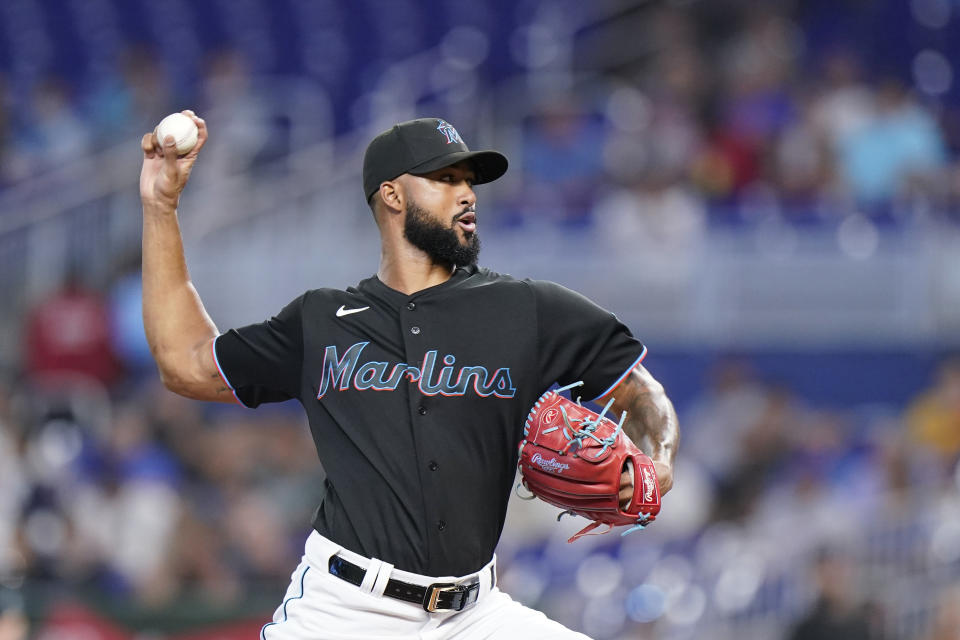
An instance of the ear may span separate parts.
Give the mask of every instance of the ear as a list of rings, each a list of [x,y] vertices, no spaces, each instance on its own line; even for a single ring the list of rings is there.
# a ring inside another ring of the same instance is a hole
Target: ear
[[[402,186],[397,180],[380,183],[379,195],[381,200],[387,209],[396,212],[400,212],[404,210],[404,195]]]

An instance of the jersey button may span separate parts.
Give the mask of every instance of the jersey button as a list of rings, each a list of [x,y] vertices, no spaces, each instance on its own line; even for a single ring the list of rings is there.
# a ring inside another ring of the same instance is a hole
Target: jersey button
[[[418,413],[421,415],[426,415],[427,413],[427,409],[426,407],[422,405],[418,407]]]
[[[419,326],[412,326],[410,330],[412,334],[416,335],[420,334],[421,330]]]
[[[406,305],[406,308],[411,311],[412,311],[416,308],[416,304],[415,303],[411,301]]]
[[[429,470],[432,471],[437,471],[439,467],[438,463],[435,461],[430,461],[429,466]]]
[[[443,531],[446,527],[446,522],[443,520],[439,520],[437,524],[437,527],[439,531]]]

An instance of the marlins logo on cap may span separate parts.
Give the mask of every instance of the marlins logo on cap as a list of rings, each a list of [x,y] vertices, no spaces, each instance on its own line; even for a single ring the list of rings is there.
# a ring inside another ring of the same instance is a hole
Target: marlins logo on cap
[[[464,144],[463,140],[455,128],[450,124],[444,120],[438,119],[438,124],[437,129],[445,135],[447,140],[447,144],[456,143]]]

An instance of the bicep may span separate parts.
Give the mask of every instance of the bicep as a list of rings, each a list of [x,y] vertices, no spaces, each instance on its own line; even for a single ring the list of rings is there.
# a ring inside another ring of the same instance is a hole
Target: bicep
[[[612,397],[614,401],[612,407],[618,412],[636,410],[637,405],[646,402],[653,397],[665,395],[664,388],[642,364],[636,364],[619,384],[602,397],[596,400],[597,404],[605,405]]]

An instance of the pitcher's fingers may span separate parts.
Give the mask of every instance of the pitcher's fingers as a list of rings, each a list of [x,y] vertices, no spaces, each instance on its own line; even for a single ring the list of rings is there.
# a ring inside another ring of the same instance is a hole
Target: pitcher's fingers
[[[156,150],[154,144],[154,135],[152,132],[143,135],[141,142],[141,147],[146,158],[154,158],[156,155]]]
[[[628,470],[621,473],[620,488],[618,495],[621,506],[624,507],[628,506],[634,494],[634,487],[632,475]]]
[[[634,484],[632,476],[629,472],[625,471],[621,474],[620,485],[622,494],[625,491],[632,494],[634,488]]]
[[[208,137],[208,131],[205,120],[195,115],[190,115],[198,128],[198,138],[197,143],[191,151],[189,155],[196,155],[206,142]]]
[[[164,147],[163,151],[164,163],[166,166],[170,176],[173,177],[178,174],[177,163],[178,154],[177,153],[175,140],[172,135],[167,135],[164,140]]]
[[[163,155],[163,150],[161,141],[157,138],[156,130],[144,136],[147,137],[152,147],[153,154],[161,156]]]

